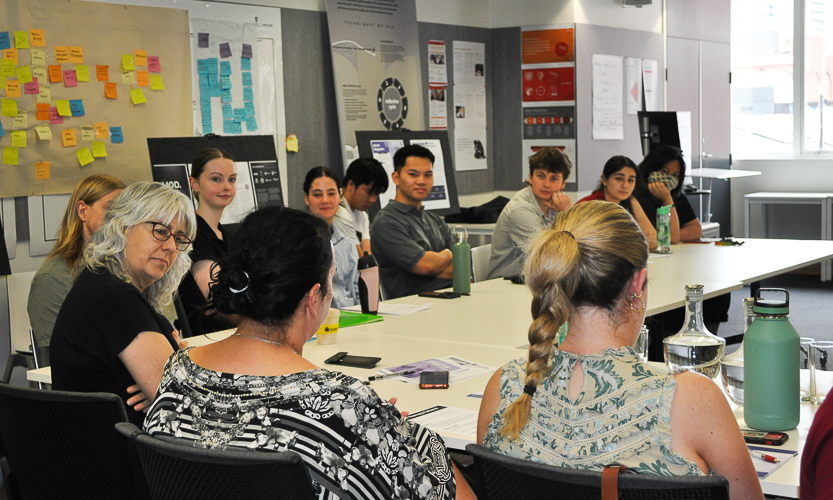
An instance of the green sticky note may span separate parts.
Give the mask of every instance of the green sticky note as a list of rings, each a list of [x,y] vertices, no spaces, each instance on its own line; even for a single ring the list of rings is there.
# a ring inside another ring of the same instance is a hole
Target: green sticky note
[[[122,60],[122,67],[124,71],[131,71],[135,70],[134,60],[132,54],[124,54],[121,56]]]
[[[13,59],[2,59],[0,62],[0,76],[7,77],[16,77],[15,70],[15,65]]]
[[[162,76],[158,74],[150,74],[150,86],[151,90],[162,90],[165,88],[162,80]]]
[[[76,77],[78,82],[90,82],[89,70],[88,66],[79,64],[76,67]]]
[[[106,143],[103,141],[93,141],[92,146],[92,155],[96,158],[100,158],[108,156],[106,149]]]
[[[90,152],[89,148],[84,147],[76,151],[76,155],[79,162],[82,167],[94,161],[94,159]]]
[[[17,101],[14,99],[2,99],[2,116],[12,117],[16,117],[18,112],[17,109]]]
[[[132,103],[136,105],[147,102],[146,98],[142,90],[137,88],[135,88],[130,91]]]
[[[11,132],[11,146],[14,148],[27,148],[27,134],[25,130],[15,130]]]
[[[72,116],[71,109],[69,102],[69,100],[56,100],[56,105],[58,112],[59,116],[63,116],[67,117]]]
[[[15,31],[15,47],[18,49],[29,49],[30,47],[29,40],[29,36],[28,32],[24,31]]]
[[[19,66],[15,68],[17,78],[20,84],[24,84],[27,83],[32,82],[32,75],[30,66],[27,65],[23,66]]]
[[[18,165],[18,149],[13,147],[3,147],[3,163],[10,165]]]

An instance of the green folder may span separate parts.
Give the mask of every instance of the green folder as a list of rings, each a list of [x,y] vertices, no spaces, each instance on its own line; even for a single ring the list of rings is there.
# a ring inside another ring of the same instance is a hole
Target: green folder
[[[340,329],[353,326],[383,321],[383,316],[378,315],[365,314],[341,310],[339,320],[339,327]]]

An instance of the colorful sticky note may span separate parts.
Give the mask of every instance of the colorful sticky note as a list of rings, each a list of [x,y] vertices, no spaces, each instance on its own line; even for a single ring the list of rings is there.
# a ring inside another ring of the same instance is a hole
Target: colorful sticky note
[[[6,32],[0,32],[0,50],[4,50],[9,48],[11,47],[10,42],[9,32],[5,31]]]
[[[220,47],[220,54],[221,58],[226,58],[231,57],[232,53],[231,51],[230,44],[226,42],[227,43],[221,43],[219,47]]]
[[[105,139],[109,138],[109,133],[108,129],[107,122],[96,122],[94,125],[94,133],[95,139]]]
[[[201,48],[208,48],[209,46],[209,33],[200,32],[199,34],[198,32],[198,47]],[[6,34],[7,36],[8,38],[8,34]]]
[[[32,72],[33,80],[34,78],[38,79],[39,86],[43,86],[50,87],[48,72],[46,67],[33,67]]]
[[[24,31],[14,31],[15,41],[15,47],[18,49],[29,49],[30,47],[29,40],[29,36],[28,32]]]
[[[124,140],[121,127],[110,127],[110,137],[112,143],[123,143]]]
[[[48,141],[52,139],[51,127],[48,125],[39,125],[35,127],[39,140],[44,141]]]
[[[2,120],[0,120],[0,137],[4,136],[5,134],[2,124]]]
[[[28,83],[32,81],[31,69],[29,65],[25,65],[23,66],[19,66],[15,68],[16,75],[19,82],[22,84]]]
[[[235,121],[241,121],[245,120],[246,115],[245,110],[244,108],[235,108],[233,111]]]
[[[56,105],[59,115],[63,117],[68,117],[72,116],[72,114],[69,100],[62,100],[58,99],[60,100],[56,100]]]
[[[147,66],[147,51],[143,50],[134,50],[134,66]]]
[[[158,56],[147,56],[147,61],[148,71],[152,73],[161,73],[161,68],[160,62]]]
[[[59,63],[69,62],[70,58],[70,50],[68,46],[55,46],[55,61]]]
[[[146,103],[147,101],[142,90],[137,88],[135,89],[131,89],[130,93],[132,102],[134,106],[139,104]]]
[[[109,65],[96,65],[96,80],[100,82],[109,82]]]
[[[226,76],[221,76],[220,79],[220,88],[223,90],[227,90],[231,89],[231,82],[230,77]]]
[[[104,88],[105,86],[105,96],[110,99],[118,99],[117,91],[116,82],[106,82]]]
[[[251,69],[251,59],[246,58],[242,58],[244,59],[241,59],[241,70],[248,71],[252,70]]]
[[[230,76],[231,74],[231,65],[230,61],[221,61],[220,64],[220,76]]]
[[[90,82],[89,69],[87,65],[77,64],[75,70],[76,68],[76,73],[77,81],[82,82]]]
[[[45,40],[44,29],[29,29],[30,42],[33,47],[46,47]]]
[[[17,101],[13,99],[8,99],[4,98],[1,102],[1,106],[0,107],[2,111],[0,114],[3,116],[12,117],[16,117],[18,112],[17,107]]]
[[[251,132],[257,130],[257,125],[256,120],[254,116],[246,117],[247,131]]]
[[[36,162],[36,180],[45,180],[50,178],[50,162]]]
[[[222,106],[223,120],[225,121],[229,120],[233,120],[234,118],[233,112],[231,104],[223,104]]]
[[[64,83],[67,88],[73,87],[77,87],[78,83],[77,81],[76,70],[63,70],[63,77]]]
[[[94,161],[93,155],[92,156],[88,147],[84,147],[77,150],[76,153],[77,158],[81,166],[85,166]]]
[[[18,149],[13,147],[3,147],[3,163],[10,165],[18,165]]]
[[[221,93],[221,102],[224,104],[233,102],[232,101],[232,96],[230,91],[228,90],[222,90]]]
[[[39,84],[37,78],[33,78],[31,82],[24,84],[24,93],[27,95],[39,95]]]
[[[36,103],[36,120],[43,121],[50,121],[50,103]]]
[[[122,64],[122,69],[125,71],[132,71],[136,69],[134,63],[133,55],[128,54],[124,54],[121,56]]]
[[[81,126],[81,140],[87,142],[91,142],[95,140],[95,130],[93,126]]]
[[[160,90],[164,90],[164,84],[161,75],[157,74],[150,74],[150,88],[155,91]]]
[[[252,86],[253,84],[251,73],[252,72],[242,72],[242,84],[245,86]]]
[[[132,70],[123,70],[122,73],[122,83],[125,85],[130,85],[134,83],[135,83],[135,74],[136,72]]]
[[[103,141],[94,141],[92,145],[92,153],[95,158],[100,158],[108,156],[106,149],[106,143]]]
[[[19,129],[23,129],[28,128],[28,112],[24,111],[18,111],[18,113],[15,117],[13,121],[13,127]]]
[[[252,87],[244,87],[243,89],[244,101],[253,101],[253,92]]]
[[[247,117],[256,115],[255,114],[255,109],[252,101],[246,101],[244,106],[245,112],[245,116]]]
[[[22,96],[21,92],[20,83],[16,80],[6,80],[6,84],[5,88],[6,92],[6,97],[11,98],[17,98]]]
[[[46,65],[46,50],[38,48],[33,48],[31,51],[31,65],[38,65],[42,66]]]
[[[13,60],[6,59],[2,59],[0,62],[0,74],[4,77],[15,77],[15,65]]]
[[[149,80],[149,72],[142,70],[137,70],[136,73],[137,85],[141,87],[147,87],[150,85]]]
[[[70,46],[69,49],[69,63],[82,64],[84,63],[83,48],[81,47],[74,47]]]
[[[15,130],[11,132],[11,146],[15,148],[27,148],[27,132],[24,130]]]
[[[62,143],[63,147],[71,147],[77,145],[77,140],[76,133],[75,129],[66,129],[62,131]]]
[[[17,48],[11,48],[3,50],[3,59],[7,59],[13,61],[15,66],[19,65],[19,54]]]
[[[51,103],[51,89],[41,86],[39,89],[39,91],[37,99],[37,103],[47,103],[47,104]]]
[[[242,46],[241,57],[247,59],[251,59],[253,54],[252,47],[250,44],[243,43]]]
[[[49,78],[50,82],[55,83],[63,82],[63,76],[62,67],[59,65],[48,65]]]
[[[58,112],[57,107],[50,107],[50,124],[62,124],[63,122],[63,117],[60,116]]]
[[[86,115],[82,99],[78,99],[76,100],[70,100],[69,103],[72,117],[82,116]]]

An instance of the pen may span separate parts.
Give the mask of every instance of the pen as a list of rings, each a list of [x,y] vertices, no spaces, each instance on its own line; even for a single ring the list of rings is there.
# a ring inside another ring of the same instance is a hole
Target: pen
[[[387,374],[371,376],[368,379],[368,381],[373,381],[385,379],[393,377],[400,376],[408,375],[416,373],[416,370],[408,370],[404,371]]]
[[[771,463],[780,463],[780,461],[777,457],[764,453],[757,451],[750,450],[750,454],[754,457]]]

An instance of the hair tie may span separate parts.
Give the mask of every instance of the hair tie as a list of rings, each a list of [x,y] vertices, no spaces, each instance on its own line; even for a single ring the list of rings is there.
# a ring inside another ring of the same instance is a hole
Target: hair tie
[[[234,294],[238,294],[244,292],[248,289],[249,285],[249,275],[244,271],[242,271],[246,279],[246,282],[244,286],[240,289],[236,289],[230,285],[229,286],[229,290]]]
[[[526,384],[528,385],[524,385],[523,392],[525,394],[529,394],[527,395],[533,396],[537,389],[537,387],[532,385]]]
[[[575,236],[569,231],[563,230],[561,232],[565,233],[569,236],[575,241],[576,240]]]

